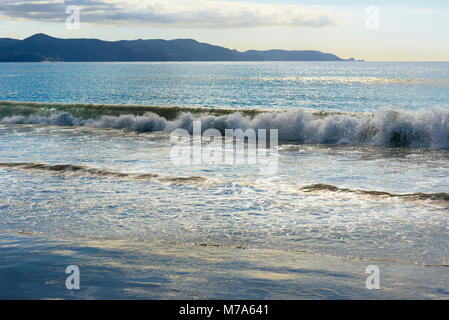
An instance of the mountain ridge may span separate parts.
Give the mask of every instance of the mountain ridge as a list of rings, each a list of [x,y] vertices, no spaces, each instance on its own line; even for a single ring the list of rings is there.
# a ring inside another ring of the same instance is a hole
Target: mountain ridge
[[[333,54],[312,50],[283,50],[279,49],[263,50],[250,50],[242,52],[211,44],[199,42],[193,39],[178,39],[170,40],[158,39],[105,41],[97,39],[77,38],[67,39],[55,38],[42,33],[38,33],[22,40],[6,38],[0,38],[0,62],[42,62],[46,61],[59,62],[82,62],[159,61],[356,61],[352,58],[343,59]]]

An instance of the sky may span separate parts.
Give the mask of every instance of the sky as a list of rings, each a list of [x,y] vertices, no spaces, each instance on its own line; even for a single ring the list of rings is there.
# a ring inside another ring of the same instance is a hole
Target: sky
[[[344,58],[352,57],[369,61],[449,61],[449,0],[412,0],[404,1],[370,0],[203,0],[6,0],[0,0],[0,38],[24,39],[36,33],[45,33],[51,36],[63,38],[96,38],[105,40],[164,39],[192,38],[196,40],[243,51],[251,49],[261,50],[272,49],[303,50],[316,50],[332,53]],[[79,9],[79,29],[74,28],[73,10],[66,11],[70,5]],[[68,28],[66,22],[68,18],[70,23]]]

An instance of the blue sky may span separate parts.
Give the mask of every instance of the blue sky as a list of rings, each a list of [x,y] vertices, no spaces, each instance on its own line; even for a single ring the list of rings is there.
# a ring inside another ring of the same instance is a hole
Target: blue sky
[[[345,58],[352,57],[374,61],[449,61],[449,1],[428,0],[424,1],[345,0],[339,1],[323,0],[129,0],[0,0],[0,37],[25,38],[35,33],[42,32],[53,36],[67,38],[87,37],[108,40],[161,38],[165,39],[190,38],[239,50],[277,48],[281,49],[316,50],[334,53]],[[65,9],[69,4],[80,7],[80,29],[67,29],[65,23],[67,16]],[[378,7],[378,14],[372,11],[372,6]]]

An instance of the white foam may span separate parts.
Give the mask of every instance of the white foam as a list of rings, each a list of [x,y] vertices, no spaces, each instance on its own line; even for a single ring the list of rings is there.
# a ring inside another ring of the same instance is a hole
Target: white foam
[[[390,146],[400,146],[442,148],[449,148],[449,110],[435,107],[428,110],[413,111],[399,110],[385,107],[372,114],[331,114],[322,118],[317,118],[312,114],[303,109],[298,109],[280,113],[261,113],[252,118],[238,113],[220,116],[206,115],[198,117],[190,113],[184,113],[177,120],[169,121],[153,113],[147,113],[141,116],[130,115],[114,116],[103,116],[98,119],[87,119],[74,117],[69,113],[63,113],[49,117],[33,115],[29,116],[11,116],[0,119],[0,124],[31,124],[69,126],[83,126],[132,130],[137,132],[170,131],[179,128],[184,128],[192,132],[193,121],[201,120],[202,130],[213,128],[223,131],[227,129],[278,129],[280,141],[294,141],[302,143],[359,144]]]

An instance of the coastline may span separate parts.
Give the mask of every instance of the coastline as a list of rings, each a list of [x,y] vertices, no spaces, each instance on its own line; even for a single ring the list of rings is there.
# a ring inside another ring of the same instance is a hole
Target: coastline
[[[245,109],[219,108],[194,107],[182,106],[161,106],[139,105],[129,105],[80,103],[59,103],[8,101],[4,101],[0,100],[0,108],[8,107],[12,108],[23,107],[23,114],[33,114],[40,108],[47,108],[57,112],[69,112],[75,116],[85,116],[87,113],[95,116],[102,115],[117,116],[126,115],[143,115],[149,112],[154,113],[168,120],[175,120],[181,113],[203,114],[216,115],[214,116],[229,115],[238,112],[246,116],[252,117],[258,114],[270,111],[251,108]]]

